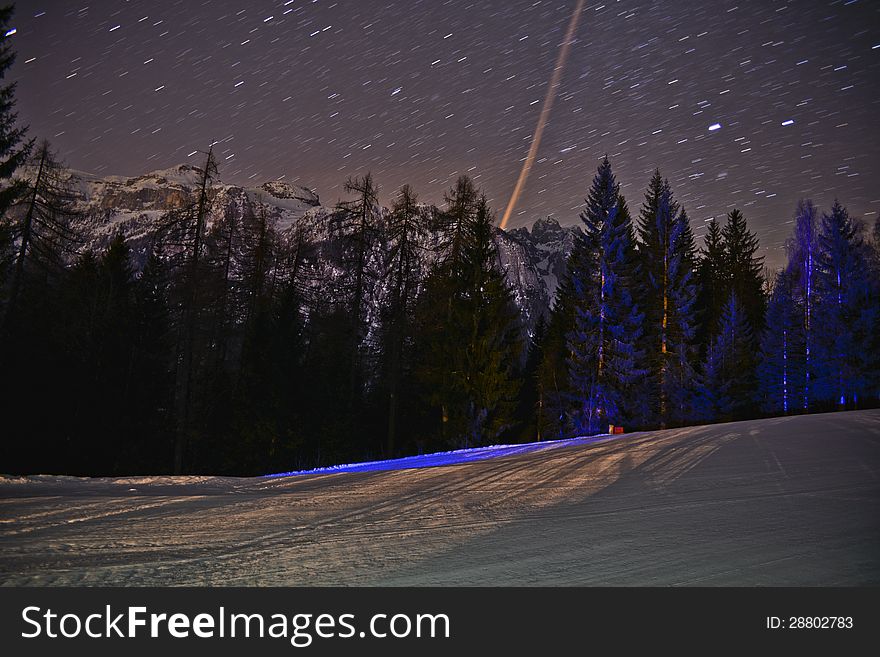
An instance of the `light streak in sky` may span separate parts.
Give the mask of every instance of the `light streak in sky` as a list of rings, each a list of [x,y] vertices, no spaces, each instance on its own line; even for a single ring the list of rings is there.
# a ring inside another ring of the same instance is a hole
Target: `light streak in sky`
[[[572,40],[576,31],[585,0],[579,0],[570,21],[556,63],[529,150],[518,179],[499,226],[504,229],[516,205],[519,196],[524,186],[536,157],[544,129],[552,107],[561,78]]]

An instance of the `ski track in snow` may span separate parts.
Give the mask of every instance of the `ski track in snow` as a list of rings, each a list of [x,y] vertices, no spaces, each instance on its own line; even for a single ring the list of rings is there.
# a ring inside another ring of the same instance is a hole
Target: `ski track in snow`
[[[88,480],[70,477],[0,477],[0,585],[879,585],[880,575],[880,410],[771,419],[586,439],[489,448],[338,467],[325,471],[254,478],[196,477],[131,477]]]

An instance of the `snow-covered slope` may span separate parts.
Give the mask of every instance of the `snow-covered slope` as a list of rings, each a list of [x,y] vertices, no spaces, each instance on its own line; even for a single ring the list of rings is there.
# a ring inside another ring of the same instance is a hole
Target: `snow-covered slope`
[[[880,410],[779,418],[625,435],[598,442],[574,441],[499,449],[488,458],[435,457],[436,467],[409,468],[412,462],[397,462],[400,469],[244,479],[208,477],[140,477],[90,480],[67,477],[0,478],[0,585],[480,585],[880,585]]]

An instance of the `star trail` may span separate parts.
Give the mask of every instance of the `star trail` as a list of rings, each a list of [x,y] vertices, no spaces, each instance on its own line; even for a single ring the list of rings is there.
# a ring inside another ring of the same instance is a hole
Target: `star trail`
[[[19,117],[33,136],[48,138],[69,167],[103,175],[136,175],[192,160],[214,140],[223,182],[253,184],[278,178],[315,188],[325,203],[340,198],[345,178],[372,171],[386,205],[400,184],[411,183],[425,201],[438,202],[456,177],[467,172],[482,187],[500,217],[512,195],[527,156],[577,0],[435,1],[220,0],[189,2],[95,0],[87,4],[19,2],[13,23]],[[699,239],[706,221],[739,206],[760,237],[769,264],[780,264],[797,199],[808,196],[826,210],[837,196],[854,215],[872,223],[880,210],[880,150],[875,122],[880,102],[880,4],[863,1],[811,2],[739,1],[693,3],[676,0],[661,2],[585,2],[540,144],[507,225],[514,228],[550,214],[564,224],[575,223],[599,159],[608,153],[631,209],[636,212],[652,171],[658,166],[685,207]]]

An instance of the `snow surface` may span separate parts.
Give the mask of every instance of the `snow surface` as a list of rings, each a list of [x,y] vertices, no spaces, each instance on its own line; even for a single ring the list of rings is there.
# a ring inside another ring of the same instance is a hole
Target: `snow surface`
[[[457,464],[505,456],[509,456],[568,446],[593,444],[597,442],[622,438],[622,435],[614,436],[603,434],[597,436],[509,445],[498,445],[433,453],[394,459],[337,465],[306,470],[267,475],[267,477],[282,477],[309,474],[322,474],[352,472],[362,472],[413,469]]]
[[[391,470],[372,464],[354,464],[351,470],[256,478],[193,477],[129,477],[93,479],[47,476],[0,478],[0,584],[14,585],[880,585],[880,410],[771,419],[625,435],[611,440],[561,442],[432,455],[404,460]]]

